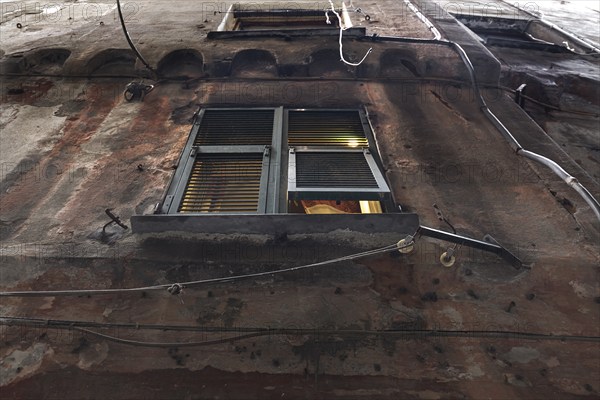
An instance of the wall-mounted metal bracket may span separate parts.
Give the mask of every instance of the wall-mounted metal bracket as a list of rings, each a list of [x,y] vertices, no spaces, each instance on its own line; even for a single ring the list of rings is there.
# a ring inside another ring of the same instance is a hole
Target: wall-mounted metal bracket
[[[522,108],[524,108],[524,104],[525,98],[523,97],[527,85],[525,84],[521,84],[515,91],[515,102]]]
[[[111,221],[105,224],[102,229],[102,235],[105,236],[106,234],[106,228],[113,223],[118,225],[122,228],[126,230],[129,229],[128,226],[121,222],[120,217],[114,215],[111,208],[105,210],[105,212],[111,219]]]
[[[123,95],[126,101],[130,102],[135,100],[142,101],[147,94],[154,89],[154,85],[147,85],[143,83],[139,82],[130,82],[126,87]]]
[[[495,254],[511,264],[517,271],[525,266],[522,261],[508,250],[500,245],[491,236],[486,235],[485,241],[482,241],[460,235],[439,230],[427,227],[421,225],[418,230],[418,234],[428,237],[466,246]]]

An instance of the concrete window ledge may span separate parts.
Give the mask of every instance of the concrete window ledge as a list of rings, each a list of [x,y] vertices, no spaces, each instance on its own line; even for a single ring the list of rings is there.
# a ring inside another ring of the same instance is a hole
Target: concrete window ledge
[[[240,215],[138,215],[131,218],[132,231],[137,234],[190,233],[212,234],[267,235],[276,237],[298,235],[306,236],[326,234],[333,232],[352,234],[394,234],[390,241],[402,239],[403,235],[414,234],[419,226],[419,219],[417,214],[407,213],[394,213],[392,214],[355,214],[337,215],[322,214],[316,215],[294,214]]]

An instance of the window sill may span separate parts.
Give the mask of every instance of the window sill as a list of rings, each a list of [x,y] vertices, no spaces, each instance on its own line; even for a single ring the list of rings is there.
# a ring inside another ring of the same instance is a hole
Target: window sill
[[[265,214],[260,215],[250,214],[231,215],[217,214],[176,214],[136,215],[131,218],[132,231],[137,234],[156,234],[170,232],[178,233],[267,235],[276,237],[298,235],[324,234],[336,231],[343,232],[351,235],[355,233],[364,234],[375,234],[394,233],[393,240],[404,235],[412,234],[419,228],[419,219],[416,213],[389,213],[387,214]]]

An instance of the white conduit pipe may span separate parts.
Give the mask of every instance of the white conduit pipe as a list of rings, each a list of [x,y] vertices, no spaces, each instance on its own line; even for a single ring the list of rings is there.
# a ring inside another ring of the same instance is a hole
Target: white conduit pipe
[[[589,205],[600,222],[600,204],[588,190],[574,177],[567,172],[558,164],[554,161],[544,156],[527,150],[523,148],[512,134],[488,107],[479,89],[479,86],[476,80],[475,70],[468,56],[462,47],[457,43],[446,40],[442,40],[439,32],[427,18],[408,0],[403,0],[404,2],[431,31],[434,35],[434,40],[442,44],[450,45],[459,55],[467,68],[471,79],[472,84],[482,111],[487,118],[506,139],[517,155],[530,159],[548,167],[568,185],[574,189],[586,202]],[[430,43],[435,41],[423,40]]]
[[[350,62],[346,60],[343,54],[343,46],[342,42],[343,36],[343,31],[347,29],[344,25],[343,19],[336,10],[332,0],[328,0],[331,7],[331,12],[337,17],[340,28],[339,31],[339,48],[340,60],[346,64],[352,66],[358,66],[364,62],[368,55],[372,52],[372,48],[369,48],[367,52],[359,62],[355,63]],[[328,11],[325,12],[326,19],[326,23],[329,24],[331,23],[329,16]]]
[[[433,34],[435,40],[441,40],[442,37],[440,33],[435,26],[431,23],[427,17],[423,14],[408,0],[404,0],[404,2],[411,11],[416,14],[416,15],[427,27]]]

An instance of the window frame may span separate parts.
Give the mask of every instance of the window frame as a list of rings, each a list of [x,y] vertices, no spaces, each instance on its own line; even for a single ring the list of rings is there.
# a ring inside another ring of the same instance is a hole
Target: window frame
[[[287,108],[280,107],[209,107],[200,109],[194,117],[193,125],[186,143],[181,153],[177,166],[161,202],[156,210],[156,214],[191,216],[257,214],[280,214],[288,212],[288,201],[302,199],[327,200],[319,195],[333,197],[334,193],[344,193],[347,200],[378,200],[387,205],[386,209],[393,203],[391,189],[387,183],[376,146],[375,139],[366,110],[357,108],[336,109],[322,108]],[[179,210],[196,158],[200,154],[263,154],[263,160],[257,212],[180,212]],[[295,177],[295,152],[363,152],[378,188],[298,188],[291,177]],[[367,139],[367,146],[352,148],[345,146],[288,146],[289,112],[308,111],[331,112],[350,111],[358,113],[364,134]],[[270,145],[195,145],[205,113],[210,110],[233,111],[273,110],[273,127]]]
[[[273,200],[279,198],[280,186],[277,182],[271,182],[270,178],[279,176],[281,167],[281,132],[283,107],[257,107],[213,108],[202,108],[195,116],[192,129],[185,146],[180,156],[175,173],[168,188],[162,205],[160,209],[162,214],[202,215],[211,214],[210,212],[191,212],[181,213],[179,209],[197,156],[201,154],[262,154],[263,159],[257,210],[254,214],[278,213],[278,201]],[[204,114],[209,110],[229,111],[250,110],[273,110],[273,127],[270,145],[195,145],[196,138],[200,132],[200,128]],[[221,214],[247,214],[247,212],[226,212]]]
[[[343,193],[343,200],[385,200],[385,196],[391,192],[380,169],[371,153],[369,148],[355,149],[328,148],[308,146],[299,146],[297,147],[290,147],[288,159],[288,200],[335,200],[341,196],[334,195],[337,193]],[[320,153],[362,153],[373,175],[374,182],[377,184],[377,188],[370,188],[357,186],[351,187],[322,188],[320,187],[297,187],[296,173],[297,167],[296,154],[301,152]]]
[[[261,28],[239,29],[238,27],[244,24],[244,18],[258,19],[263,18],[267,21],[276,17],[284,17],[286,13],[293,14],[299,14],[297,18],[305,17],[313,17],[317,18],[320,15],[323,19],[324,26],[300,26],[284,31],[315,30],[331,30],[336,32],[340,29],[338,23],[337,18],[331,11],[330,7],[323,8],[314,6],[314,3],[296,3],[304,8],[289,8],[289,4],[284,2],[280,3],[272,3],[265,9],[243,9],[243,4],[231,4],[226,12],[224,17],[218,26],[216,32],[253,32],[262,31],[266,32],[275,31],[282,31],[281,27],[276,26]],[[342,8],[335,8],[341,18],[342,25],[345,30],[353,27],[351,19],[346,6],[342,2]],[[329,11],[329,17],[332,22],[329,26],[326,23],[326,18],[325,13]],[[296,16],[290,16],[291,19]]]

